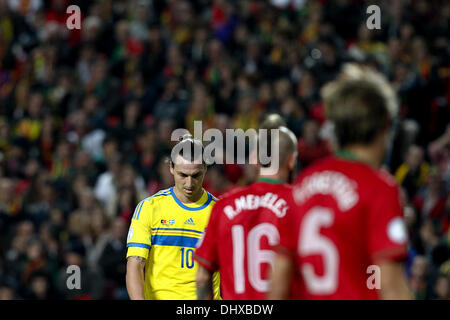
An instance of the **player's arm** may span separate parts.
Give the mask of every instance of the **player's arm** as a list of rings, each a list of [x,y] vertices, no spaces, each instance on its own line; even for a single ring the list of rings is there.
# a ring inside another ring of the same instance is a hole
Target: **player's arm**
[[[219,212],[218,209],[219,208],[216,204],[212,209],[208,225],[203,236],[197,245],[197,247],[193,257],[197,262],[199,267],[197,273],[196,278],[197,298],[200,300],[212,300],[214,297],[213,278],[214,272],[218,270],[217,263],[218,259],[217,254],[217,232]],[[217,275],[215,278],[216,285],[218,284]],[[216,287],[216,292],[221,290]]]
[[[408,287],[404,270],[404,266],[402,262],[396,261],[383,261],[376,263],[380,266],[381,274],[381,298],[385,300],[408,300],[413,299],[412,294]]]
[[[141,201],[138,205],[132,218],[127,240],[127,247],[126,286],[130,299],[135,300],[144,299],[145,268],[146,260],[148,257],[151,246],[151,217],[152,207],[145,201]]]
[[[197,273],[196,280],[197,296],[199,300],[212,300],[214,295],[213,288],[213,282],[212,280],[213,276],[213,272],[207,269],[200,265]]]
[[[277,253],[274,264],[274,269],[272,273],[271,280],[271,287],[268,294],[267,298],[270,300],[285,300],[289,298],[290,285],[293,274],[294,268],[294,264],[292,260],[288,255]]]
[[[126,277],[126,285],[129,296],[131,300],[145,300],[144,293],[144,278],[145,258],[137,256],[131,256],[127,258]]]
[[[373,196],[373,202],[368,212],[369,224],[369,247],[374,263],[380,267],[380,286],[380,298],[388,300],[393,299],[397,300],[404,299],[412,299],[413,297],[408,287],[403,260],[407,257],[407,245],[408,237],[405,225],[402,217],[403,213],[399,191],[397,187],[391,183],[388,187],[382,185]]]
[[[280,235],[280,243],[274,247],[275,257],[273,270],[270,276],[270,287],[267,295],[267,299],[272,300],[285,300],[290,298],[291,290],[291,283],[295,273],[296,264],[295,263],[295,247],[296,241],[292,241],[295,237],[293,227],[296,223],[292,220],[293,216],[296,212],[289,210],[284,218],[278,221],[278,228]],[[294,200],[290,197],[291,208],[295,207]]]

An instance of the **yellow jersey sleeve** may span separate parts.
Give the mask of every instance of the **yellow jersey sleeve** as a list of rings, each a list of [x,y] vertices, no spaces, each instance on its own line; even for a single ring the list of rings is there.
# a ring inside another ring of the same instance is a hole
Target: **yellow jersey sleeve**
[[[149,201],[143,200],[137,206],[133,215],[127,238],[127,253],[126,257],[134,256],[138,256],[147,259],[151,245],[151,226],[152,206],[149,205]]]

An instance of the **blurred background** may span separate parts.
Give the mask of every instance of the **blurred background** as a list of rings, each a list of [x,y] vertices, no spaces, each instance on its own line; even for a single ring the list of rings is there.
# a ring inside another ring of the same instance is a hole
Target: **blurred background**
[[[403,191],[404,213],[410,237],[407,271],[411,287],[418,299],[448,299],[450,272],[449,244],[450,188],[450,2],[442,0],[365,1],[359,0],[242,0],[236,1],[214,0],[104,0],[82,1],[48,0],[0,0],[0,299],[128,299],[125,286],[125,247],[127,231],[135,206],[140,200],[174,183],[164,160],[171,147],[170,134],[177,127],[193,128],[193,120],[201,120],[204,128],[256,128],[268,112],[280,113],[299,139],[299,170],[332,153],[333,144],[320,97],[320,86],[335,77],[344,62],[355,61],[384,72],[398,93],[400,108],[393,144],[385,162],[385,168],[395,176]],[[236,165],[216,165],[208,169],[204,187],[218,197],[235,186],[251,183],[256,177],[248,167]],[[367,30],[366,7],[375,3],[381,7],[381,30]],[[66,267],[73,264],[80,265],[82,274],[81,290],[68,290]],[[68,30],[66,8],[73,3],[81,8],[81,30]]]

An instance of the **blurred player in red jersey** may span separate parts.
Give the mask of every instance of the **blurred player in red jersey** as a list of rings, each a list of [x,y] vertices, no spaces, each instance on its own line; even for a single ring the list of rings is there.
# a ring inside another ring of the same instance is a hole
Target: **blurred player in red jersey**
[[[278,141],[273,141],[279,145],[279,169],[275,174],[267,175],[260,169],[258,181],[249,186],[236,189],[222,196],[213,208],[209,222],[204,237],[194,255],[194,259],[199,263],[199,270],[197,274],[197,294],[200,299],[212,299],[212,272],[219,270],[221,275],[221,293],[223,299],[243,299],[247,300],[260,299],[265,299],[269,286],[269,271],[273,268],[274,256],[273,246],[278,244],[280,235],[277,227],[279,219],[286,215],[293,203],[292,194],[292,187],[285,183],[292,183],[297,155],[297,140],[294,134],[282,125],[279,129]],[[265,128],[276,128],[275,122]],[[261,139],[259,147],[266,144]],[[260,161],[258,166],[262,169]]]
[[[382,76],[374,71],[354,65],[347,65],[337,80],[325,86],[322,92],[327,116],[333,123],[340,150],[336,155],[314,164],[303,171],[294,185],[293,194],[298,209],[289,212],[280,223],[280,244],[276,249],[277,253],[269,299],[408,299],[412,297],[408,289],[402,261],[407,256],[407,236],[402,217],[402,210],[398,187],[393,177],[380,169],[391,137],[391,123],[396,111],[396,102],[394,93]],[[292,279],[300,279],[294,281],[299,290],[296,296],[288,295]]]

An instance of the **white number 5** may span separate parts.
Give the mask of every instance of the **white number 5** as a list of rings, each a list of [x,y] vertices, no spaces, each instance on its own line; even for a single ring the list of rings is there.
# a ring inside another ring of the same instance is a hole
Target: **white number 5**
[[[334,243],[319,233],[322,227],[328,227],[332,225],[334,220],[334,214],[330,209],[321,207],[314,207],[305,214],[301,227],[298,247],[299,255],[303,257],[316,254],[320,254],[323,258],[324,272],[322,276],[319,276],[315,273],[313,264],[308,263],[302,264],[301,271],[303,276],[308,290],[311,294],[324,295],[332,294],[336,291],[338,283],[338,273],[339,255]]]

